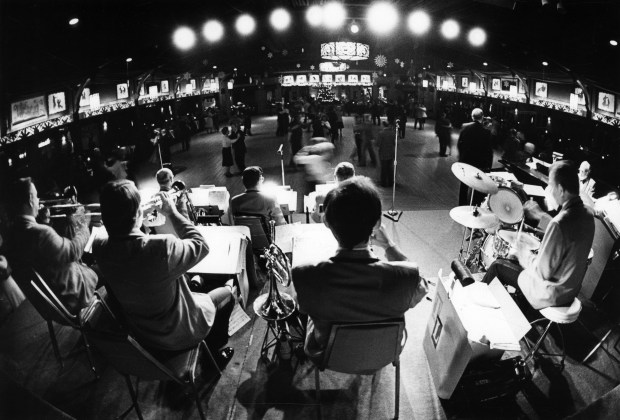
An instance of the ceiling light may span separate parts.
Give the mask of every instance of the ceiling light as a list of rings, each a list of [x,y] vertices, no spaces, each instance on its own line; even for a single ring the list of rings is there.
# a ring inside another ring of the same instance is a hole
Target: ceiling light
[[[323,22],[323,9],[319,6],[317,5],[313,5],[307,10],[306,15],[306,19],[311,26],[316,27],[322,24]]]
[[[408,26],[411,32],[417,35],[420,35],[426,32],[430,27],[430,17],[426,12],[422,11],[415,11],[410,14],[408,18]]]
[[[174,43],[179,49],[186,50],[194,46],[196,40],[196,36],[194,32],[190,28],[186,27],[182,27],[177,29],[174,33],[173,38]]]
[[[483,29],[479,28],[474,28],[469,32],[468,37],[468,39],[471,45],[475,46],[476,47],[482,46],[486,41],[486,33]]]
[[[483,62],[483,66],[488,66],[488,63],[487,62]]]
[[[615,46],[619,45],[618,44],[618,41],[614,40],[611,40],[609,41],[610,45]]]
[[[459,25],[455,20],[449,19],[444,22],[441,26],[441,32],[444,37],[448,39],[453,39],[455,38],[459,35],[460,29]]]
[[[356,22],[355,19],[351,24],[349,29],[350,29],[351,32],[355,34],[359,32],[359,26]]]
[[[346,17],[346,11],[342,5],[342,4],[335,2],[331,2],[323,6],[323,23],[327,28],[332,29],[336,29],[342,26]]]
[[[222,25],[219,21],[215,20],[210,20],[204,25],[203,30],[203,35],[207,41],[212,42],[217,42],[222,38],[224,33],[224,29]]]
[[[126,62],[129,63],[133,61],[131,57],[127,57],[129,58],[126,58]]]
[[[251,16],[247,14],[245,14],[238,17],[235,24],[236,30],[242,35],[248,35],[252,33],[255,29],[256,25],[255,19]]]
[[[380,34],[385,34],[391,32],[396,26],[399,19],[398,14],[393,5],[387,2],[377,2],[368,9],[367,15],[367,19],[369,27],[373,32]]]
[[[289,12],[282,8],[278,8],[273,11],[270,16],[270,22],[273,27],[278,31],[283,31],[289,26],[291,19]]]
[[[79,19],[77,18],[72,18],[69,20],[69,24],[73,26],[74,25],[76,25],[79,21]]]
[[[542,63],[543,66],[548,66],[548,62],[544,61]]]

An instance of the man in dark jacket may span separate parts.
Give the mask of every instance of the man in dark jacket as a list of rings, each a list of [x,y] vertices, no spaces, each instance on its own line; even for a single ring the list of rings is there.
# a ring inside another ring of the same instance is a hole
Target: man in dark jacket
[[[491,168],[493,160],[493,152],[490,132],[483,125],[483,111],[479,108],[475,108],[471,114],[473,122],[464,125],[460,134],[457,145],[459,153],[459,161],[473,166],[481,170],[487,170]],[[459,205],[468,205],[470,201],[469,198],[467,185],[462,183],[460,188],[459,197]],[[484,195],[475,191],[474,195],[473,204],[478,206],[483,201]]]

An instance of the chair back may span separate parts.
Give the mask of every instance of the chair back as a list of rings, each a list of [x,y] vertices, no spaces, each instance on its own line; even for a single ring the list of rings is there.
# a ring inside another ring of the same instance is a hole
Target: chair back
[[[266,219],[263,215],[237,213],[233,217],[234,225],[241,225],[249,227],[251,236],[252,248],[255,252],[261,252],[270,245],[270,241]]]
[[[398,319],[364,323],[344,323],[332,325],[329,340],[322,360],[319,369],[327,369],[339,372],[353,374],[370,374],[391,363],[397,362],[403,346],[401,342],[405,333],[405,323],[404,318]]]
[[[72,314],[62,303],[38,273],[34,269],[25,267],[15,267],[13,270],[13,275],[18,281],[19,286],[37,311],[47,321],[53,321],[63,325],[79,328],[79,322],[77,316]]]

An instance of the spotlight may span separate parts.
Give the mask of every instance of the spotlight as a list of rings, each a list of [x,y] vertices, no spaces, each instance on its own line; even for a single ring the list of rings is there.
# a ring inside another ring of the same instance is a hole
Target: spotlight
[[[186,27],[181,27],[174,32],[173,39],[174,44],[180,49],[185,50],[189,49],[194,46],[196,40],[196,36],[194,32],[190,28]]]
[[[341,27],[346,17],[346,11],[340,3],[335,2],[331,2],[326,4],[323,8],[323,22],[326,27],[330,29],[336,29]]]
[[[204,25],[203,30],[203,35],[207,41],[211,42],[215,42],[219,41],[222,37],[224,33],[224,29],[221,23],[216,20],[210,20]]]
[[[399,19],[398,14],[393,5],[387,2],[377,2],[370,7],[367,13],[367,18],[370,30],[378,34],[386,34],[392,31],[396,26]]]
[[[471,45],[475,46],[476,47],[482,46],[486,41],[486,34],[484,30],[480,28],[474,28],[469,32],[468,37],[468,39]]]
[[[238,17],[235,24],[236,29],[240,34],[245,36],[251,34],[255,29],[256,23],[253,17],[247,14],[245,14]]]
[[[355,20],[354,20],[350,26],[350,31],[354,34],[358,33],[360,28],[359,27]]]
[[[612,39],[612,40],[609,41],[610,45],[615,46],[619,45],[618,44],[618,41]]]
[[[127,57],[129,58],[126,58],[126,62],[129,63],[133,61],[131,57]]]
[[[73,25],[72,26],[76,25],[79,21],[79,19],[77,18],[71,18],[69,21],[69,25]]]
[[[487,62],[483,62],[483,66],[488,66],[488,63]]]
[[[313,5],[307,10],[306,15],[306,19],[311,26],[315,27],[321,25],[323,22],[323,10],[320,6],[316,5]]]
[[[420,35],[426,32],[430,27],[430,17],[426,12],[422,11],[415,11],[410,14],[408,20],[408,26],[411,32],[417,35]]]
[[[288,11],[282,8],[278,8],[273,11],[270,16],[270,22],[273,27],[278,31],[282,31],[286,29],[289,25],[291,21],[291,17]]]
[[[451,19],[450,20],[446,20],[441,26],[441,32],[443,36],[447,39],[452,39],[456,38],[459,34],[460,30],[459,24],[455,21]]]

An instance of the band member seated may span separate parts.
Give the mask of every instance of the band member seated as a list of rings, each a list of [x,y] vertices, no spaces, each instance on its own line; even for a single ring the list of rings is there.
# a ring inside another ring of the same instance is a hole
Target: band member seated
[[[267,221],[274,220],[277,225],[281,225],[286,224],[282,211],[275,197],[260,190],[264,180],[262,168],[255,166],[250,166],[245,169],[242,174],[242,181],[246,191],[232,198],[229,208],[232,217],[239,214],[254,215],[261,215],[265,217]]]
[[[326,195],[324,222],[337,240],[339,246],[335,255],[329,259],[318,263],[298,266],[293,269],[293,282],[297,295],[300,311],[309,315],[305,349],[310,358],[320,358],[328,340],[332,324],[338,322],[356,322],[377,321],[402,317],[407,310],[417,304],[427,292],[427,281],[420,276],[417,264],[408,261],[389,236],[381,223],[381,202],[379,193],[371,180],[365,177],[354,177],[341,183]],[[389,262],[381,261],[370,249],[371,237],[373,246],[385,247],[385,254]]]
[[[167,168],[162,168],[155,175],[161,191],[169,192],[172,188],[174,177],[173,172]],[[176,232],[170,220],[166,218],[161,225],[151,227],[155,234],[172,234],[176,236]],[[183,217],[189,219],[187,201],[185,195],[179,195],[174,198],[176,208]]]
[[[355,169],[352,163],[346,162],[340,162],[334,170],[334,181],[338,184],[345,180],[352,178],[355,174]],[[321,194],[317,194],[315,200],[315,206],[314,211],[311,216],[311,219],[316,223],[321,223],[322,221],[324,206],[325,195]]]
[[[579,186],[576,167],[569,161],[557,161],[550,166],[549,183],[546,192],[547,207],[551,210],[561,207],[561,211],[553,218],[547,214],[533,201],[526,202],[524,208],[528,217],[539,221],[538,227],[545,231],[538,254],[534,254],[519,241],[509,255],[513,260],[499,259],[492,263],[482,281],[489,283],[496,277],[504,284],[519,288],[533,309],[540,309],[551,306],[566,306],[571,304],[581,288],[587,265],[587,258],[593,242],[595,225],[591,209],[585,206],[579,196]]]
[[[89,229],[90,217],[85,215],[84,208],[80,206],[73,215],[67,216],[70,226],[69,231],[73,232],[73,238],[62,237],[50,226],[38,223],[35,219],[39,210],[39,200],[37,190],[31,178],[21,178],[11,186],[9,207],[13,221],[7,242],[7,258],[14,272],[21,268],[31,268],[37,271],[67,309],[74,314],[91,302],[98,280],[97,273],[80,261],[90,234]],[[28,288],[30,279],[15,276],[15,280],[22,289]]]
[[[180,214],[168,192],[160,192],[156,194],[161,200],[161,211],[172,223],[179,238],[169,235],[146,235],[140,231],[142,216],[139,193],[133,182],[125,180],[111,182],[102,187],[101,202],[102,219],[108,233],[108,238],[96,239],[93,245],[93,252],[104,275],[110,279],[108,286],[120,304],[127,323],[137,338],[143,345],[166,350],[179,350],[191,348],[205,339],[210,349],[217,350],[228,341],[228,319],[233,306],[236,289],[232,281],[207,293],[191,293],[184,274],[208,254],[209,248],[204,238],[192,223]],[[232,357],[232,349],[226,347],[220,357],[226,360]]]

